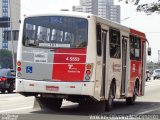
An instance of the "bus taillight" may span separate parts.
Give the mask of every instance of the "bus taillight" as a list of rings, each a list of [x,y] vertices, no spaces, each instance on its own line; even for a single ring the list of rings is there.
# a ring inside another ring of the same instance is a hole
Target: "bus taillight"
[[[87,66],[87,69],[91,69],[92,67],[91,63],[90,65],[89,63]]]
[[[22,73],[21,75],[21,69],[22,71],[21,66],[21,62],[19,60],[17,63],[17,76],[20,77],[21,77]]]
[[[87,81],[91,79],[92,72],[93,66],[93,64],[87,64],[86,66],[85,77],[85,81]]]
[[[21,66],[21,62],[19,60],[17,63],[17,66]]]
[[[17,71],[20,72],[21,71],[21,67],[17,67]]]
[[[90,69],[89,71],[88,69],[86,72],[87,75],[90,75],[91,73]]]

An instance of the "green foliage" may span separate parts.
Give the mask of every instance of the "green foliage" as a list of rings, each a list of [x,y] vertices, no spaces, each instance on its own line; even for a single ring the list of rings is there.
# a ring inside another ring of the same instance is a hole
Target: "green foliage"
[[[5,49],[1,49],[3,50],[0,50],[0,66],[4,68],[12,68],[12,63],[13,65],[12,60],[12,55],[11,51]]]
[[[157,12],[159,15],[160,11],[160,3],[159,2],[157,3],[153,3],[140,5],[137,7],[137,11],[141,12],[142,11],[143,11],[148,14],[155,13]]]
[[[118,0],[121,1],[125,1],[128,5],[128,3],[132,2],[136,5],[139,5],[137,7],[137,11],[140,12],[144,12],[149,15],[153,13],[157,13],[160,14],[160,0],[157,0],[157,2],[148,3],[143,4],[139,4],[140,0]],[[147,2],[147,0],[145,1]]]
[[[126,5],[127,4],[131,2],[135,4],[136,5],[138,5],[140,0],[118,0],[121,1],[125,1]]]

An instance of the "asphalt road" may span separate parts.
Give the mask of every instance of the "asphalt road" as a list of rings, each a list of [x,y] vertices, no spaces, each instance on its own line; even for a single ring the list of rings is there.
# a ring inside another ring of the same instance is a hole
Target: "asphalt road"
[[[152,117],[148,119],[153,119],[153,118],[157,119],[157,114],[159,114],[159,120],[160,118],[160,80],[152,80],[147,82],[146,83],[145,96],[141,97],[138,97],[136,104],[130,106],[126,105],[124,100],[116,100],[115,102],[114,109],[110,112],[104,112],[104,103],[102,103],[94,105],[89,105],[78,107],[80,106],[76,103],[72,103],[67,101],[63,101],[63,104],[61,109],[57,111],[51,110],[41,110],[38,108],[33,108],[34,101],[34,97],[24,97],[16,93],[10,94],[0,94],[0,120],[83,120],[96,119],[96,114],[97,115],[103,119],[107,119],[106,117],[110,116],[114,114],[119,115],[118,117],[121,119],[121,114],[126,114],[137,115],[142,114],[144,115],[139,117],[146,117],[147,115],[151,115],[148,117]],[[115,117],[114,115],[110,118]]]

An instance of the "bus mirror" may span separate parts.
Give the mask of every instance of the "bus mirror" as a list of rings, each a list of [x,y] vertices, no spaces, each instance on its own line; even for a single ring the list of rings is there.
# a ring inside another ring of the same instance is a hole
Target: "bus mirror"
[[[148,47],[147,52],[148,52],[148,56],[151,56],[151,47]]]

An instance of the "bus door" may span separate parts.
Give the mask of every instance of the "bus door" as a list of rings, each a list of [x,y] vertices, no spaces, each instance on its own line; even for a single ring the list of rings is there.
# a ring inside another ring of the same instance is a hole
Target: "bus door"
[[[96,81],[95,87],[98,89],[95,89],[95,96],[98,100],[106,98],[105,97],[105,87],[106,81],[105,83],[106,73],[106,55],[107,51],[106,53],[107,47],[106,49],[107,43],[107,30],[104,29],[104,27],[107,28],[105,27],[107,26],[103,26],[103,29],[100,24],[97,24],[96,27],[97,40],[96,45],[97,54],[96,61],[97,62],[96,67],[96,77],[97,83]]]
[[[106,79],[106,50],[107,36],[107,30],[102,29],[102,83],[101,96],[105,96],[105,89],[106,81],[105,83]]]
[[[145,72],[146,64],[146,58],[145,60],[146,56],[146,50],[145,52],[146,47],[146,43],[144,42],[142,42],[142,48],[141,46],[142,50],[142,53],[141,51],[142,55],[142,77],[141,75],[142,79],[141,89],[140,93],[143,95],[144,95],[145,83],[145,74],[146,70]]]
[[[128,37],[124,36],[122,36],[122,77],[121,81],[122,79],[121,86],[121,92],[123,96],[125,93],[125,88],[126,84],[125,86],[126,82],[126,78],[127,70],[126,72],[127,66],[127,45]]]

